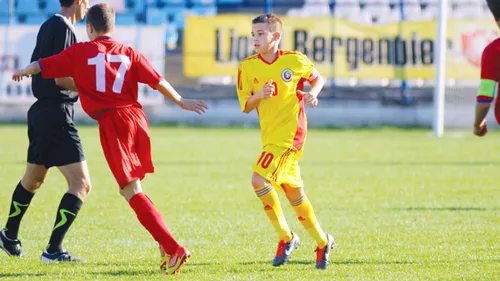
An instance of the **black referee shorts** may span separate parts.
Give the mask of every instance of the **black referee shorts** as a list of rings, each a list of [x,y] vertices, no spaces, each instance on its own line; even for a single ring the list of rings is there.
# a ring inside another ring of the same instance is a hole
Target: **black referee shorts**
[[[27,158],[27,162],[33,164],[43,165],[47,168],[55,166],[62,166],[83,161],[85,160],[81,141],[76,127],[73,121],[74,113],[73,103],[65,102],[54,100],[39,100],[32,105],[28,112],[28,129],[29,145]]]

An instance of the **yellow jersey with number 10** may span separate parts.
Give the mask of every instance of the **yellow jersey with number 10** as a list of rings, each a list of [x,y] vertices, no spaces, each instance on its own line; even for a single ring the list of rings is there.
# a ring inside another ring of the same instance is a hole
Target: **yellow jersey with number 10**
[[[244,110],[247,100],[255,93],[261,90],[266,83],[272,80],[276,90],[274,95],[270,98],[261,100],[257,108],[257,112],[260,120],[261,134],[263,146],[271,144],[284,147],[291,148],[297,151],[301,150],[305,140],[307,132],[307,121],[304,110],[304,104],[303,97],[295,92],[298,90],[303,90],[304,82],[314,80],[318,74],[314,69],[313,65],[306,55],[296,51],[291,51],[279,50],[277,58],[271,63],[264,61],[260,55],[254,55],[247,58],[241,62],[238,72],[237,85],[237,91],[241,109]]]

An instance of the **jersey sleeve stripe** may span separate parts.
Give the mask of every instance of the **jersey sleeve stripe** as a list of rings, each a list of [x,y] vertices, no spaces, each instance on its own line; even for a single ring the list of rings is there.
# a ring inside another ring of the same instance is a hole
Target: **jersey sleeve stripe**
[[[493,98],[488,96],[480,95],[476,97],[476,101],[480,103],[489,103],[493,101]]]
[[[299,103],[299,110],[297,118],[297,127],[296,131],[294,135],[293,143],[293,147],[297,149],[297,150],[301,150],[304,144],[306,134],[307,130],[306,117],[305,119],[304,102],[303,97],[297,94],[297,96]],[[299,90],[303,90],[304,89],[304,85],[305,79],[301,79],[297,85],[297,89]]]
[[[311,74],[308,79],[308,81],[312,81],[316,79],[319,75],[319,72],[314,68]]]
[[[238,87],[239,90],[242,90],[242,85],[241,74],[242,72],[241,67],[238,71],[238,75],[237,79]]]

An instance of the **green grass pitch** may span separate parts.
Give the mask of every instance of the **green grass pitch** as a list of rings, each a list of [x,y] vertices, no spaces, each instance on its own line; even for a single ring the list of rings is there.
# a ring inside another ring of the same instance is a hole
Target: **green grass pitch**
[[[485,138],[480,139],[467,132],[461,137],[431,138],[427,130],[376,129],[372,130],[310,130],[301,164],[306,190],[324,229],[335,236],[338,246],[332,251],[330,268],[324,272],[314,269],[314,242],[296,219],[292,209],[281,193],[280,198],[290,226],[301,238],[301,246],[285,266],[274,268],[270,264],[277,246],[277,237],[250,185],[251,165],[260,153],[260,135],[258,129],[206,129],[155,127],[151,130],[156,173],[143,180],[144,189],[161,212],[172,232],[194,254],[179,276],[164,276],[158,267],[159,257],[156,243],[139,223],[131,209],[118,192],[118,188],[107,166],[100,147],[97,127],[83,125],[80,130],[91,173],[93,189],[62,245],[75,255],[88,261],[83,264],[42,264],[38,259],[48,240],[59,201],[66,189],[65,180],[57,170],[52,170],[44,186],[34,198],[21,227],[20,234],[26,259],[9,258],[0,251],[0,280],[291,280],[498,280],[500,273],[500,133],[492,132]],[[0,131],[0,228],[5,222],[13,189],[24,172],[27,144],[26,127],[17,125],[3,125]]]

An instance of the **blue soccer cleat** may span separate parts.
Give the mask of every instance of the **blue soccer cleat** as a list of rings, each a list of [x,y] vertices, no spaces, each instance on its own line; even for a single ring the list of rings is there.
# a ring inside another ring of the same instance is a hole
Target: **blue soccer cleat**
[[[279,243],[276,255],[272,262],[273,267],[274,266],[280,266],[282,265],[290,259],[292,253],[298,246],[300,242],[299,238],[296,234],[292,232],[292,238],[293,239],[288,242],[281,240]]]
[[[327,233],[327,237],[328,241],[326,246],[320,249],[318,248],[317,247],[315,251],[317,255],[316,264],[316,268],[319,269],[326,269],[329,263],[329,257],[331,249],[335,246],[335,243],[332,235],[328,234]]]
[[[82,259],[80,259],[73,256],[67,251],[63,249],[57,252],[53,253],[48,253],[45,249],[43,252],[41,257],[41,261],[44,262],[48,263],[53,262],[86,262]]]

